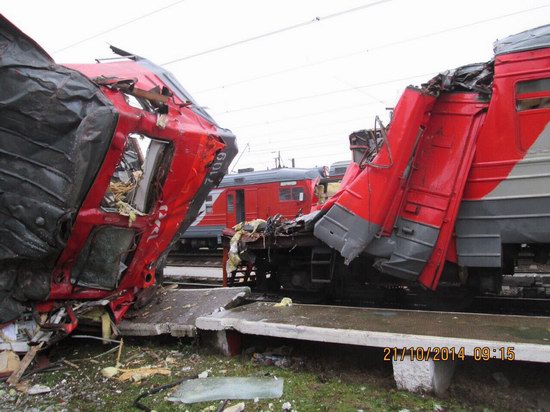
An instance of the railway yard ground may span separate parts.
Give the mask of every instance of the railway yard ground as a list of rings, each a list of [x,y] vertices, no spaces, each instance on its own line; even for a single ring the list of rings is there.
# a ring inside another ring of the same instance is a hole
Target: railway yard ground
[[[278,398],[244,400],[244,411],[521,411],[550,411],[550,363],[510,362],[496,360],[476,361],[469,357],[457,362],[452,384],[443,396],[397,390],[393,375],[392,363],[384,360],[383,348],[362,347],[248,335],[243,335],[240,353],[234,356],[224,356],[202,344],[199,338],[177,338],[169,336],[125,337],[122,345],[115,343],[104,344],[96,339],[68,337],[43,353],[39,363],[46,370],[23,379],[16,389],[0,383],[0,411],[137,411],[133,403],[139,395],[151,389],[188,377],[224,377],[275,378],[284,380],[282,397]],[[144,398],[141,403],[154,411],[218,411],[221,401],[209,401],[189,404],[175,403],[168,400],[175,389],[171,388]],[[221,267],[188,267],[181,265],[167,267],[165,271],[169,279],[182,281],[219,282]],[[103,375],[118,366],[119,374],[109,377]],[[240,399],[227,402],[226,408],[239,405]],[[143,368],[157,372],[148,377]],[[33,390],[44,393],[29,395]]]
[[[550,364],[538,364],[525,362],[507,363],[493,360],[482,364],[468,359],[458,365],[453,382],[445,396],[441,398],[397,390],[393,381],[391,363],[384,362],[382,350],[282,340],[268,340],[248,337],[241,355],[226,358],[197,346],[193,340],[169,338],[141,338],[125,339],[120,360],[121,368],[132,369],[149,366],[169,370],[170,376],[159,375],[151,376],[135,382],[103,377],[101,372],[105,367],[115,367],[117,356],[117,344],[106,345],[87,339],[68,338],[46,352],[47,360],[58,369],[34,375],[23,382],[29,387],[47,386],[50,392],[36,395],[22,394],[3,385],[0,390],[0,410],[7,411],[128,411],[137,410],[131,405],[139,394],[153,387],[166,384],[181,378],[207,372],[209,376],[276,377],[285,381],[282,398],[245,401],[245,411],[457,411],[550,410],[550,390],[547,379],[550,373]],[[215,411],[221,404],[217,401],[188,404],[175,404],[166,400],[171,391],[167,390],[145,399],[141,402],[156,411]],[[268,365],[259,354],[278,351],[286,353],[284,362]],[[235,405],[241,401],[231,401],[227,406]]]

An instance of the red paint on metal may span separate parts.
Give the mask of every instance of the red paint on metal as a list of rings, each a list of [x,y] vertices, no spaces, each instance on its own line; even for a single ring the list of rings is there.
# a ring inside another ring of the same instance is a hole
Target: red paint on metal
[[[240,190],[244,192],[244,200],[245,220],[265,219],[275,214],[281,214],[288,219],[294,218],[301,209],[304,214],[309,213],[312,207],[318,200],[315,193],[315,187],[318,179],[294,180],[295,184],[283,187],[280,182],[246,183],[215,189],[209,193],[213,196],[217,196],[212,203],[210,212],[206,211],[200,222],[192,226],[196,228],[203,228],[224,226],[231,227],[238,223],[236,216],[237,209],[236,200],[236,192]],[[302,188],[304,195],[304,199],[300,201],[295,199],[281,200],[279,190],[285,188]],[[232,196],[232,206],[228,208],[228,196]]]
[[[425,225],[438,230],[439,234],[431,256],[419,277],[418,281],[427,288],[435,289],[441,274],[460,205],[467,177],[475,151],[475,147],[479,131],[484,119],[487,104],[480,103],[475,93],[443,94],[434,105],[428,126],[418,145],[403,199],[399,214],[400,218]]]
[[[165,127],[157,126],[157,115],[128,105],[124,92],[101,86],[101,90],[113,104],[120,117],[114,132],[110,149],[102,164],[98,174],[80,209],[72,229],[71,235],[52,275],[50,301],[74,299],[94,299],[111,298],[110,306],[116,320],[120,319],[128,309],[138,290],[154,285],[156,262],[161,253],[166,249],[188,212],[190,204],[201,186],[218,151],[224,148],[224,143],[216,134],[216,127],[184,105],[185,103],[175,95],[168,100],[168,120]],[[171,143],[173,153],[169,171],[151,212],[144,216],[138,216],[131,226],[138,232],[135,253],[116,290],[108,291],[72,285],[70,281],[70,273],[89,236],[94,228],[104,225],[123,227],[129,227],[128,217],[103,211],[100,206],[114,171],[121,158],[129,133],[136,133]],[[167,87],[157,76],[137,63],[129,61],[115,63],[69,66],[92,78],[99,76],[136,79],[136,87],[149,90],[156,86]],[[43,310],[51,309],[51,305],[40,305]]]
[[[227,265],[229,249],[229,245],[224,245],[223,252],[222,263],[223,281],[222,285],[223,287],[227,287],[228,285],[227,278],[228,280]]]
[[[518,82],[550,77],[550,49],[539,49],[535,50],[498,56],[495,61],[495,71],[492,96],[487,115],[478,139],[475,155],[464,194],[464,200],[478,200],[486,196],[508,177],[514,166],[522,159],[541,133],[548,122],[547,109],[541,109],[518,112],[516,108],[516,86]]]
[[[346,176],[351,178],[356,172],[355,179],[342,182],[343,189],[329,202],[322,209],[327,210],[335,203],[370,222],[382,226],[387,222],[391,222],[392,227],[395,220],[395,214],[401,198],[398,193],[402,192],[403,176],[412,153],[421,128],[425,128],[431,108],[435,102],[435,98],[423,93],[419,89],[407,88],[396,106],[393,122],[387,136],[388,144],[384,144],[380,152],[374,159],[372,165],[367,165],[361,172],[356,168],[350,167]]]

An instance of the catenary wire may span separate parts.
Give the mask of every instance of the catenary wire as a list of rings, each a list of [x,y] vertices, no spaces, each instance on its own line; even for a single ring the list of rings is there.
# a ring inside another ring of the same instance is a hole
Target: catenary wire
[[[178,0],[178,1],[157,9],[151,11],[145,14],[132,19],[117,25],[75,42],[54,51],[54,54],[68,49],[98,37],[107,33],[111,32],[135,22],[143,19],[177,5],[185,1],[186,0]]]
[[[217,116],[232,113],[245,111],[272,106],[274,105],[290,103],[292,102],[314,98],[327,96],[346,92],[366,88],[378,86],[395,82],[399,82],[433,74],[432,72],[419,75],[402,77],[402,78],[395,79],[372,83],[366,84],[365,85],[349,87],[310,95],[300,96],[293,98],[264,103],[256,105],[243,107],[222,112],[213,113]]]
[[[348,58],[367,53],[371,51],[378,50],[430,37],[482,24],[517,15],[526,13],[544,8],[550,7],[550,4],[540,6],[526,9],[512,13],[505,14],[485,19],[480,20],[466,24],[452,27],[445,29],[428,33],[421,35],[391,42],[349,53],[343,54],[320,60],[300,65],[294,66],[284,69],[245,79],[240,80],[222,85],[196,91],[196,93],[205,93],[255,81],[299,70],[310,67]]]
[[[196,53],[162,63],[163,66],[169,65],[178,62],[194,58],[243,44],[282,33],[288,31],[303,27],[308,25],[342,16],[343,15],[355,12],[393,1],[394,0],[381,0],[353,8],[329,14],[325,16],[317,17],[307,21],[288,26],[258,35],[209,49]]]

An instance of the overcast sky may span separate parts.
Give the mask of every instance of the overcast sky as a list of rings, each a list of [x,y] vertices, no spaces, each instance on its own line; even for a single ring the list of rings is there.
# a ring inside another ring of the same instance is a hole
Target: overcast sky
[[[245,0],[65,1],[17,1],[3,1],[2,13],[45,48],[60,63],[93,62],[94,58],[112,57],[108,44],[114,45],[163,65],[171,71],[201,105],[205,106],[222,127],[229,128],[236,134],[242,155],[236,168],[272,169],[278,151],[288,167],[293,157],[298,167],[311,167],[349,159],[348,136],[352,131],[372,127],[376,114],[387,120],[386,108],[395,105],[403,89],[409,84],[418,85],[443,70],[492,58],[492,41],[527,29],[550,23],[550,1],[470,0],[454,1],[438,0],[338,0]],[[220,50],[210,50],[286,28],[290,29]]]

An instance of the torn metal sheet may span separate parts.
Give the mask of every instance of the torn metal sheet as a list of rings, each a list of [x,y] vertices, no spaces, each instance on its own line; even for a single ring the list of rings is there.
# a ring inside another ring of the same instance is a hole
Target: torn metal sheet
[[[192,403],[229,399],[233,400],[238,399],[261,399],[280,398],[283,393],[284,380],[282,379],[267,377],[212,377],[208,378],[187,380],[177,387],[174,393],[166,399],[173,402]]]
[[[196,336],[195,320],[199,317],[208,315],[217,311],[229,309],[238,305],[250,294],[250,289],[246,287],[236,288],[190,289],[158,290],[151,303],[135,312],[135,316],[130,315],[117,326],[122,336],[154,336],[164,334],[169,334],[177,337]]]
[[[545,25],[503,38],[505,39],[497,40],[494,44],[494,51],[495,55],[505,54],[531,50],[548,47],[550,46],[550,25]]]
[[[437,96],[444,91],[475,91],[488,100],[492,92],[492,85],[494,73],[494,61],[492,60],[486,63],[480,63],[472,64],[445,71],[439,74],[426,83],[421,85],[425,91]]]

